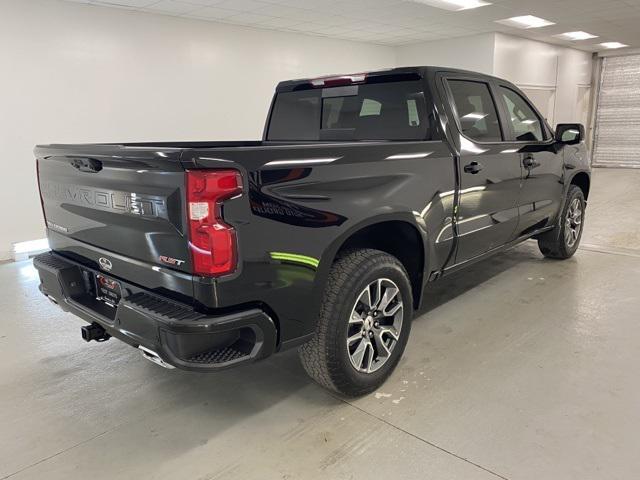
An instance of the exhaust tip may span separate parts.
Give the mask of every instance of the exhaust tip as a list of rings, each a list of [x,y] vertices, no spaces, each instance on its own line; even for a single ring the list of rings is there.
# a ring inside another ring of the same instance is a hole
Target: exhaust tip
[[[58,301],[53,297],[47,294],[45,294],[46,298],[52,303],[55,305],[59,305]]]
[[[174,366],[166,362],[155,352],[141,345],[137,347],[141,352],[142,356],[146,359],[164,368],[169,369],[174,369]]]

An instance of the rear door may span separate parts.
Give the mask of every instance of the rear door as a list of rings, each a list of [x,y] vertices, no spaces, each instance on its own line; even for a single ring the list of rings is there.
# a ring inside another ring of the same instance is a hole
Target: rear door
[[[507,142],[505,149],[515,161],[520,162],[523,172],[522,189],[518,203],[519,207],[519,219],[516,236],[525,235],[553,223],[561,205],[563,194],[563,150],[558,149],[551,132],[540,114],[522,92],[510,84],[498,82],[495,87],[495,95],[501,107]]]
[[[456,263],[462,263],[481,255],[512,240],[517,226],[518,218],[517,205],[521,179],[521,166],[518,159],[503,152],[505,148],[503,141],[505,136],[498,113],[498,107],[489,81],[480,77],[457,75],[444,76],[443,80],[455,124],[453,128],[456,143],[460,153],[460,195],[457,220],[458,244]]]
[[[97,262],[104,254],[116,266],[116,258],[129,259],[135,263],[157,265],[184,272],[191,272],[191,263],[188,245],[184,200],[185,176],[180,160],[180,149],[129,147],[114,145],[41,146],[37,148],[39,181],[51,248],[83,261]]]

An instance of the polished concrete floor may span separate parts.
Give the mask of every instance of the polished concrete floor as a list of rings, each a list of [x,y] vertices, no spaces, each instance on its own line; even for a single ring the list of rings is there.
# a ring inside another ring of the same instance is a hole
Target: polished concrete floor
[[[572,260],[561,262],[544,260],[532,241],[434,285],[429,293],[428,312],[416,319],[405,356],[395,374],[378,392],[357,400],[339,399],[308,381],[293,351],[248,367],[210,376],[163,369],[143,360],[136,350],[118,342],[84,344],[79,335],[80,321],[56,309],[38,293],[36,274],[28,262],[0,265],[0,479],[174,479],[186,480],[239,479],[562,479],[637,479],[640,473],[640,226],[640,170],[596,170],[583,246]]]

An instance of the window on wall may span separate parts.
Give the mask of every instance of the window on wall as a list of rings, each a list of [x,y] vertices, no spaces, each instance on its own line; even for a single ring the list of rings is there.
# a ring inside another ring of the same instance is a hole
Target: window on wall
[[[522,141],[541,141],[545,140],[544,130],[541,121],[538,116],[525,99],[521,95],[514,91],[504,87],[499,87],[504,99],[507,107],[507,111],[515,136],[515,140]]]
[[[449,80],[448,84],[452,94],[459,123],[463,134],[470,139],[482,142],[493,142],[502,140],[501,131],[496,107],[487,83],[465,80]]]

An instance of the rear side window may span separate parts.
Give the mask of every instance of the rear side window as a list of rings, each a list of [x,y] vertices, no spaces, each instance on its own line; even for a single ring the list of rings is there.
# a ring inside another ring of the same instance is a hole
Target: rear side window
[[[504,87],[499,87],[506,104],[509,117],[517,141],[543,141],[545,138],[542,123],[538,116],[523,97],[514,91]]]
[[[496,107],[487,83],[463,80],[448,80],[448,84],[452,94],[457,117],[463,134],[470,139],[482,142],[492,142],[503,141]]]
[[[268,140],[284,141],[307,140],[425,140],[429,134],[426,120],[426,103],[421,82],[411,81],[352,86],[278,93],[272,112],[267,136]]]
[[[278,94],[272,111],[269,129],[269,140],[318,140],[318,134],[319,120],[321,109],[321,99],[317,91],[302,91],[298,92],[289,92],[285,94]]]

